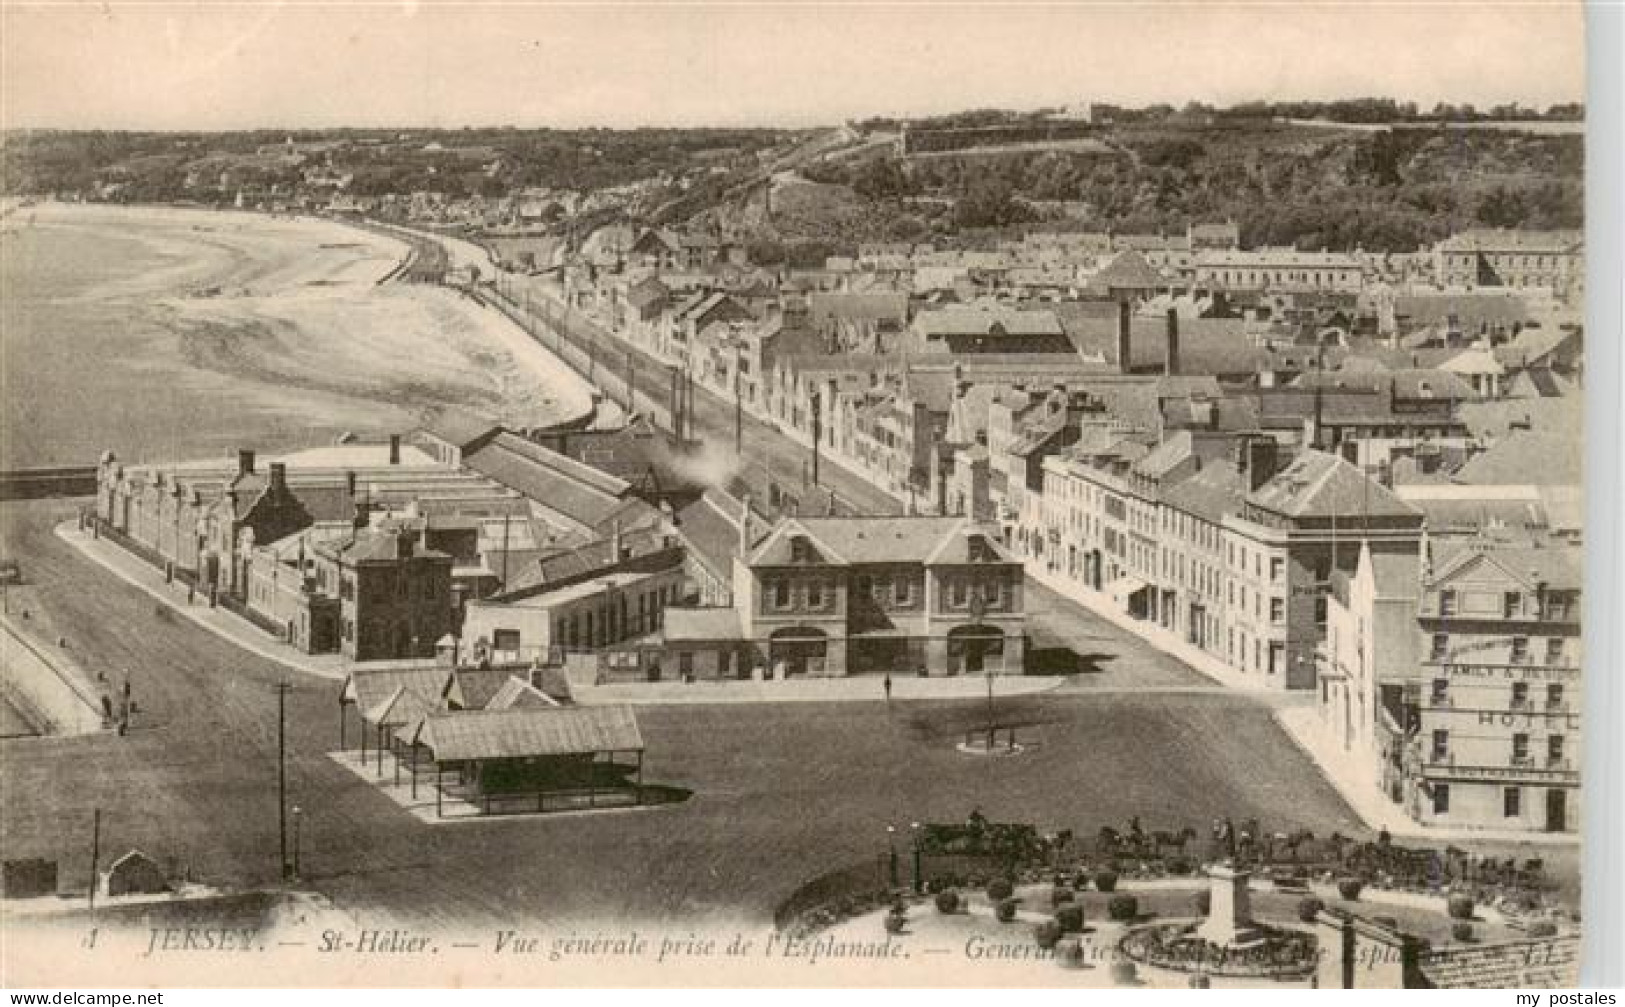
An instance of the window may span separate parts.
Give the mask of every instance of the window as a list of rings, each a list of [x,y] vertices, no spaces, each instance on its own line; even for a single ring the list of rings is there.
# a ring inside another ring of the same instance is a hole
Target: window
[[[521,634],[516,630],[497,629],[493,631],[493,649],[502,652],[518,652],[520,648]]]
[[[1442,590],[1439,595],[1439,615],[1443,617],[1450,617],[1455,615],[1456,611],[1456,593],[1452,590]]]
[[[1284,572],[1284,560],[1278,557],[1272,557],[1270,561],[1270,577],[1272,581],[1278,581],[1282,579]]]
[[[1511,695],[1511,703],[1514,708],[1521,708],[1528,705],[1529,695],[1529,686],[1527,682],[1516,682],[1512,684]]]
[[[1430,659],[1434,661],[1441,661],[1445,659],[1449,648],[1449,639],[1448,634],[1433,634],[1431,642]]]
[[[772,582],[771,589],[772,599],[774,608],[782,610],[788,608],[790,604],[790,589],[787,580],[779,579]]]
[[[965,607],[968,603],[968,590],[966,582],[958,578],[950,582],[949,589],[950,604],[956,608]]]
[[[1269,647],[1268,656],[1268,673],[1272,675],[1279,673],[1284,662],[1284,645],[1278,642],[1272,642]]]
[[[1515,637],[1512,641],[1510,657],[1511,663],[1518,664],[1527,662],[1529,657],[1529,642],[1527,637]]]
[[[805,536],[798,535],[791,538],[791,556],[792,562],[801,563],[808,562],[811,558],[811,545]]]
[[[1547,685],[1546,696],[1546,704],[1548,708],[1558,708],[1562,707],[1564,700],[1564,686],[1560,683],[1551,683]]]
[[[1564,659],[1565,641],[1561,638],[1548,638],[1547,643],[1545,664],[1550,665],[1561,665]]]
[[[1448,756],[1449,748],[1449,731],[1445,729],[1435,729],[1432,734],[1432,740],[1431,753],[1433,761],[1437,762],[1445,760]]]
[[[1512,736],[1512,760],[1514,764],[1526,763],[1529,759],[1529,735],[1525,733],[1517,733]]]
[[[1430,701],[1432,705],[1438,706],[1447,705],[1449,701],[1449,683],[1447,679],[1437,678],[1432,680]]]
[[[894,601],[898,607],[906,607],[912,603],[912,583],[906,579],[898,579],[893,583]]]
[[[1510,619],[1515,618],[1520,614],[1522,605],[1521,593],[1514,591],[1504,592],[1503,603],[1503,617]]]
[[[1506,787],[1503,793],[1503,815],[1507,818],[1516,818],[1521,816],[1521,789],[1517,787]]]
[[[1285,618],[1285,600],[1282,598],[1270,598],[1270,616],[1271,622],[1276,623],[1284,622]]]
[[[1433,814],[1442,815],[1449,813],[1450,797],[1450,789],[1448,784],[1440,783],[1434,783],[1432,795]]]
[[[1565,736],[1560,734],[1553,734],[1547,738],[1547,756],[1549,764],[1557,764],[1563,762],[1565,747]]]
[[[821,609],[824,605],[824,584],[820,581],[814,580],[807,584],[806,589],[807,605],[809,609]]]

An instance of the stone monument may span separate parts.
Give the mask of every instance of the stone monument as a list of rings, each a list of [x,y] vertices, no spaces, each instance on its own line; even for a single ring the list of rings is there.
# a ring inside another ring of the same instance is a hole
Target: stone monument
[[[1266,935],[1251,918],[1249,887],[1251,873],[1228,864],[1218,864],[1207,869],[1211,885],[1209,914],[1196,931],[1196,936],[1210,943],[1223,947],[1245,946],[1264,940]]]

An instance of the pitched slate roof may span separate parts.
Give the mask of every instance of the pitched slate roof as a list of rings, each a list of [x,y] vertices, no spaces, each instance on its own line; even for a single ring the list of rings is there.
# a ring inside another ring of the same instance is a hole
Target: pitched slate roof
[[[495,435],[502,428],[499,424],[487,418],[459,409],[447,407],[437,411],[423,422],[422,429],[424,433],[466,451]]]
[[[1249,503],[1262,509],[1290,517],[1347,517],[1357,520],[1363,517],[1421,517],[1420,512],[1338,456],[1312,449],[1303,451],[1283,470],[1247,497]]]
[[[992,334],[996,325],[1007,335],[1062,335],[1063,331],[1055,313],[1047,309],[1038,310],[997,309],[977,307],[951,307],[921,311],[916,318],[916,323],[923,334],[928,338],[955,336],[986,336]]]
[[[1090,289],[1106,292],[1116,289],[1128,289],[1132,290],[1151,289],[1165,285],[1169,281],[1146,260],[1140,251],[1131,249],[1120,252],[1104,267],[1088,278],[1087,285]]]
[[[894,517],[807,517],[786,519],[752,552],[751,565],[790,565],[794,562],[791,541],[797,535],[807,536],[815,562],[838,565],[864,563],[964,562],[965,540],[969,534],[982,534],[992,549],[992,561],[1002,562],[1008,559],[994,540],[994,531],[962,517],[902,516]]]
[[[1223,458],[1205,463],[1187,478],[1162,486],[1162,498],[1178,509],[1215,523],[1227,516],[1238,512],[1246,496],[1246,484],[1244,476],[1235,464]]]
[[[626,482],[513,434],[503,433],[465,459],[465,466],[589,528],[630,489]]]
[[[487,760],[614,751],[641,751],[645,747],[633,710],[625,705],[558,708],[525,708],[491,711],[452,712],[426,717],[415,739],[432,750],[437,761]]]
[[[510,675],[500,686],[483,707],[486,710],[502,710],[528,708],[556,708],[561,705],[552,698],[534,687],[527,681],[517,676]]]
[[[1453,480],[1460,483],[1487,485],[1527,484],[1537,482],[1549,485],[1580,485],[1583,480],[1583,452],[1575,434],[1515,429],[1488,450],[1472,458],[1453,475]]]
[[[451,669],[435,666],[400,668],[353,669],[345,681],[341,695],[345,701],[354,703],[363,715],[379,707],[399,690],[403,689],[425,697],[439,697],[443,695],[451,677]]]

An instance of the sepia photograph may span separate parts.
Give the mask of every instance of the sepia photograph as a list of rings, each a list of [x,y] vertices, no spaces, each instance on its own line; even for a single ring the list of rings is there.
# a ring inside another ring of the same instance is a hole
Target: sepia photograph
[[[0,2],[0,984],[13,989],[595,987],[1554,989],[1581,981],[1583,841],[1595,841],[1581,779],[1586,730],[1618,714],[1585,708],[1587,309],[1587,9],[1583,3],[928,3]]]

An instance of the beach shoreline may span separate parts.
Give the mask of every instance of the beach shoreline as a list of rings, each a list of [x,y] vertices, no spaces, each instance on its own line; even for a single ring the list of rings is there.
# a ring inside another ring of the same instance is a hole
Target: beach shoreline
[[[124,457],[158,459],[229,453],[238,443],[288,449],[323,443],[343,434],[373,435],[408,430],[429,413],[452,408],[528,427],[577,420],[593,410],[593,388],[506,317],[459,292],[427,284],[381,282],[409,252],[401,240],[334,219],[183,207],[51,203],[32,206],[24,219],[8,218],[5,228],[4,390],[7,433],[0,448],[2,466],[84,463],[109,447]]]

